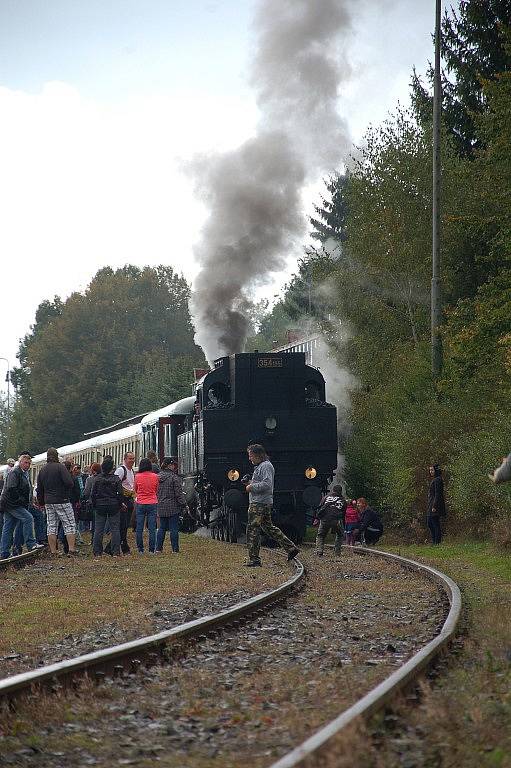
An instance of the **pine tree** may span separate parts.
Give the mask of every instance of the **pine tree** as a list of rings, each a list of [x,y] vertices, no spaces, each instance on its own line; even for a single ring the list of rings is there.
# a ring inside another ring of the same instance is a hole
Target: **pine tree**
[[[445,12],[442,23],[442,56],[445,63],[445,69],[442,74],[443,102],[443,118],[446,128],[454,138],[457,149],[462,156],[473,157],[475,152],[482,144],[476,129],[476,118],[486,110],[486,101],[481,81],[494,79],[495,75],[511,69],[511,59],[506,47],[505,27],[511,23],[511,0],[460,0],[458,13],[452,7],[450,12]],[[412,83],[412,97],[417,114],[421,120],[431,120],[432,110],[432,98],[414,71]],[[428,73],[428,82],[433,83],[433,71],[430,66]]]
[[[328,178],[325,183],[328,196],[321,195],[321,205],[313,205],[318,217],[311,217],[310,222],[312,226],[311,237],[323,245],[331,238],[341,245],[346,239],[346,227],[347,215],[346,192],[349,181],[349,176],[339,173]]]

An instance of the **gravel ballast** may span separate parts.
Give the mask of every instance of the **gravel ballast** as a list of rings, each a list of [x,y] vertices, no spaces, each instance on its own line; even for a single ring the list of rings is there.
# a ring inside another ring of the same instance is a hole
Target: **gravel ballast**
[[[436,585],[389,562],[346,551],[337,559],[330,551],[320,560],[309,550],[302,558],[309,570],[306,588],[283,604],[239,626],[191,645],[182,657],[167,665],[149,667],[97,687],[85,686],[76,693],[22,704],[18,712],[3,719],[5,734],[0,745],[5,765],[68,767],[80,766],[153,765],[191,768],[240,766],[247,762],[254,767],[269,765],[354,702],[436,635],[445,615],[445,600]],[[153,608],[152,619],[160,629],[211,611],[211,597],[196,597],[191,602]],[[217,609],[246,596],[243,591],[213,596]]]

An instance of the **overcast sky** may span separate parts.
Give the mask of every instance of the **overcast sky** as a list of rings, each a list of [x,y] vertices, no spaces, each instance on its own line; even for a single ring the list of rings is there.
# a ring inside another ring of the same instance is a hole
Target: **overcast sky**
[[[206,213],[195,199],[183,168],[195,154],[236,147],[254,132],[258,113],[247,80],[252,44],[251,19],[256,0],[0,0],[0,174],[1,332],[0,354],[14,366],[20,337],[28,331],[39,302],[83,289],[101,266],[169,264],[192,280],[196,271],[192,251]],[[338,111],[347,119],[354,142],[359,141],[369,123],[379,123],[399,100],[406,104],[412,66],[423,72],[432,56],[431,34],[434,21],[434,0],[353,0],[354,25],[346,43],[352,75],[339,100]]]

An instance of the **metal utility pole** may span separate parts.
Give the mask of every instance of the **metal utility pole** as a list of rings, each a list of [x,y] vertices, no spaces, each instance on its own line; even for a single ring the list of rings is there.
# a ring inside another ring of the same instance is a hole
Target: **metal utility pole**
[[[440,332],[442,309],[440,267],[440,205],[441,183],[441,157],[440,142],[442,93],[440,65],[441,55],[441,0],[436,0],[435,35],[435,58],[434,81],[433,114],[433,179],[432,202],[432,270],[431,293],[431,339],[432,361],[432,373],[434,377],[438,377],[442,370],[442,346]]]
[[[7,372],[5,381],[7,382],[7,421],[6,425],[7,429],[7,436],[8,438],[10,423],[10,364],[7,358],[0,357],[0,361],[1,359],[7,363]]]

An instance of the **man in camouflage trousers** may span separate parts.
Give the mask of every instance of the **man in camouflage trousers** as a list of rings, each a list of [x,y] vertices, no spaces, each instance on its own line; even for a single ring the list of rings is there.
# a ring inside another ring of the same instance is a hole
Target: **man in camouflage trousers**
[[[249,567],[262,566],[259,554],[262,533],[273,539],[283,548],[287,551],[289,562],[300,552],[295,544],[272,522],[271,513],[273,504],[274,468],[269,460],[264,447],[258,444],[253,444],[248,447],[248,458],[254,466],[252,478],[246,486],[246,490],[249,494],[249,501],[247,531],[247,543],[249,558],[245,565]]]

